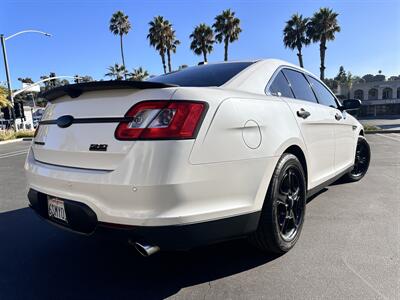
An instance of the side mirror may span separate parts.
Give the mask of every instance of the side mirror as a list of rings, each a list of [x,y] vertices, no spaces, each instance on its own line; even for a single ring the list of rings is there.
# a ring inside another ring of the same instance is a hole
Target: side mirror
[[[361,101],[357,99],[347,99],[343,101],[341,108],[341,110],[345,111],[346,110],[356,110],[360,108],[361,106]]]

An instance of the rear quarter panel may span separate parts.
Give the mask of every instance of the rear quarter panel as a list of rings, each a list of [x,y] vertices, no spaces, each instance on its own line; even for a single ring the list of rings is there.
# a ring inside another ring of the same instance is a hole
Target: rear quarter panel
[[[215,110],[209,123],[203,125],[204,129],[198,137],[194,145],[190,158],[191,164],[201,164],[240,160],[255,159],[265,157],[273,157],[280,156],[286,148],[292,145],[299,145],[306,153],[298,126],[290,110],[285,102],[270,96],[249,98],[240,97],[230,97],[223,100]]]

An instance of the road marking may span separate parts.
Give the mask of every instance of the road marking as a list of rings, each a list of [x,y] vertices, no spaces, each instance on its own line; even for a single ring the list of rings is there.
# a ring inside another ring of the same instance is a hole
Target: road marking
[[[0,159],[5,158],[13,157],[14,156],[23,155],[28,153],[28,150],[23,150],[19,152],[16,152],[2,154],[0,155]]]
[[[386,135],[388,134],[381,134],[377,133],[376,135],[380,136],[393,140],[400,142],[400,139],[397,139],[393,137],[389,136]]]
[[[20,153],[24,151],[26,151],[29,149],[22,149],[15,151],[11,152],[1,153],[0,156],[4,155],[8,155]]]

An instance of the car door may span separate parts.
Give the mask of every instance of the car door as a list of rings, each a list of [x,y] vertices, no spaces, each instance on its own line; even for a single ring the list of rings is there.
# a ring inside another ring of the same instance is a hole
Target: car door
[[[350,167],[354,162],[356,141],[354,128],[350,118],[347,118],[346,112],[340,111],[338,102],[332,92],[322,83],[317,79],[307,74],[307,79],[308,79],[314,92],[317,97],[319,103],[329,109],[330,118],[335,126],[334,132],[335,134],[335,173],[338,174]]]
[[[315,96],[310,86],[303,73],[293,69],[285,68],[278,72],[269,88],[271,94],[282,96],[288,104],[296,119],[300,129],[308,151],[308,189],[313,188],[334,176],[335,172],[334,165],[334,153],[335,149],[334,130],[334,126],[330,117],[329,108],[319,105]],[[276,90],[277,81],[280,81],[280,85],[288,84],[290,92],[284,92]]]

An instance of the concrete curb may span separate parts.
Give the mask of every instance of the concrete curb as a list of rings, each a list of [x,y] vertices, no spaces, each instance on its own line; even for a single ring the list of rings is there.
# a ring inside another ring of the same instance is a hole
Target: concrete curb
[[[13,139],[4,141],[0,141],[0,145],[7,144],[11,143],[20,142],[24,140],[25,139],[22,138],[18,139]]]
[[[400,130],[374,130],[372,131],[365,131],[365,134],[372,134],[381,133],[379,134],[386,133],[400,133]]]

